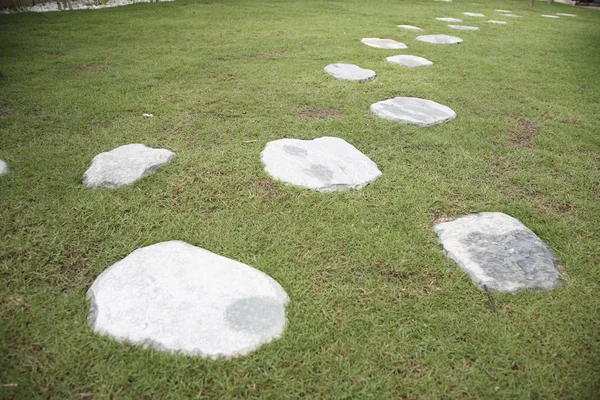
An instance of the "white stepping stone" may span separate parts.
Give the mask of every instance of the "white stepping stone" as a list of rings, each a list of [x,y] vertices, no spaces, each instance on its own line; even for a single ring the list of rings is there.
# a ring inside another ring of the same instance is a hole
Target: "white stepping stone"
[[[369,38],[364,38],[360,41],[364,44],[375,48],[386,49],[406,49],[407,47],[405,44],[391,39]]]
[[[401,65],[407,67],[418,67],[431,66],[435,64],[429,60],[425,58],[413,55],[397,55],[395,56],[391,56],[386,58],[387,61],[391,63]]]
[[[446,2],[448,3],[454,1],[452,0],[435,0],[433,1],[440,2]]]
[[[241,263],[180,241],[168,241],[138,249],[111,266],[98,277],[88,291],[88,298],[93,305],[89,320],[95,333],[109,336],[119,341],[152,347],[158,350],[215,358],[220,356],[231,357],[244,355],[281,336],[286,322],[285,309],[289,299],[282,287],[272,278],[260,271]]]
[[[8,174],[10,171],[6,163],[2,160],[0,160],[0,176],[3,175]]]
[[[459,30],[463,30],[476,31],[480,30],[480,28],[471,26],[457,25],[449,25],[447,26],[453,29]]]
[[[453,22],[460,23],[464,21],[461,19],[446,17],[436,17],[435,19],[439,21],[448,22]]]
[[[556,262],[551,250],[530,230],[518,220],[503,213],[495,212],[466,215],[453,221],[438,224],[434,227],[446,255],[453,260],[470,275],[473,281],[481,287],[485,284],[489,289],[511,293],[524,289],[553,289],[559,286],[561,275],[555,266]]]
[[[521,18],[521,16],[511,13],[507,13],[509,14],[500,14],[504,17],[519,18]]]
[[[456,117],[456,113],[448,107],[430,100],[411,97],[398,97],[378,102],[371,105],[371,111],[378,116],[382,118],[398,122],[402,124],[412,124],[424,127],[432,126],[453,120]]]
[[[489,20],[486,22],[496,24],[507,24],[507,22],[505,21],[493,20]]]
[[[83,177],[83,185],[87,187],[96,187],[115,188],[131,184],[145,176],[149,175],[161,166],[168,163],[176,154],[166,149],[155,149],[147,147],[142,144],[128,144],[114,149],[108,152],[100,153],[94,157],[89,168],[85,173]]]
[[[429,43],[440,44],[458,44],[464,42],[461,38],[453,36],[442,34],[437,34],[435,35],[422,35],[417,37],[416,40]]]
[[[555,19],[559,19],[560,17],[556,15],[539,15],[542,17]]]
[[[462,14],[472,17],[485,17],[485,15],[480,13],[465,12]]]
[[[511,13],[511,11],[509,10],[496,9],[495,11],[499,12],[500,13]]]
[[[572,17],[576,17],[576,15],[575,14],[565,13],[556,13],[556,15],[561,16]]]
[[[325,72],[334,77],[340,79],[349,80],[359,82],[368,82],[374,80],[376,77],[376,73],[371,70],[362,68],[352,64],[346,64],[338,63],[328,65],[324,68]]]
[[[396,26],[403,29],[419,31],[423,31],[423,29],[422,28],[410,25],[398,25]]]
[[[377,179],[381,174],[376,164],[353,146],[342,139],[335,137],[323,137],[312,140],[282,139],[267,143],[261,154],[261,160],[265,167],[265,171],[273,178],[294,185],[325,192],[353,189],[360,189]]]

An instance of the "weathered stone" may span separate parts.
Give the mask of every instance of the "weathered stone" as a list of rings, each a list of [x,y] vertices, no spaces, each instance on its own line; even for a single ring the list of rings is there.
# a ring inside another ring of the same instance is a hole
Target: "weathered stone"
[[[456,113],[448,107],[430,100],[411,97],[397,97],[387,100],[378,102],[371,105],[371,109],[373,113],[382,118],[398,122],[404,124],[412,124],[424,127],[432,126],[453,120],[456,116]]]
[[[423,29],[415,26],[409,25],[397,25],[397,27],[404,29],[410,30],[423,31]]]
[[[511,13],[507,13],[509,14],[500,14],[504,17],[519,18],[521,18],[521,16]]]
[[[346,64],[339,63],[328,65],[324,68],[325,72],[334,77],[340,79],[355,81],[360,82],[366,82],[374,80],[376,77],[376,73],[373,71],[368,69],[364,69],[353,64]]]
[[[360,189],[377,179],[381,174],[376,164],[353,146],[342,139],[334,137],[324,137],[311,140],[283,139],[269,142],[261,154],[261,160],[265,167],[265,171],[275,179],[298,186],[325,192],[352,189]]]
[[[505,21],[493,20],[489,20],[486,22],[496,24],[507,24],[507,22]]]
[[[542,14],[544,15],[539,15],[542,17],[555,19],[559,19],[560,17],[556,15],[548,15]]]
[[[175,153],[165,149],[155,149],[147,147],[142,144],[128,144],[114,149],[108,152],[101,153],[94,157],[89,168],[85,173],[83,177],[83,185],[87,187],[97,187],[114,188],[132,184],[139,179],[152,173],[161,166],[168,163],[174,157]]]
[[[453,29],[462,30],[476,31],[481,30],[477,27],[461,25],[449,25],[447,26]]]
[[[464,42],[461,38],[453,36],[442,34],[437,34],[435,35],[422,35],[417,37],[416,40],[429,43],[438,44],[458,44]]]
[[[495,11],[499,12],[500,13],[511,13],[511,11],[509,10],[496,9]]]
[[[10,171],[6,163],[2,160],[0,160],[0,175],[4,175],[9,173]]]
[[[560,16],[575,17],[577,16],[575,14],[565,13],[556,13],[556,15]]]
[[[118,340],[152,347],[158,350],[215,358],[220,356],[231,357],[244,355],[281,336],[286,322],[285,307],[289,301],[287,294],[277,282],[264,273],[249,266],[180,241],[168,241],[138,249],[104,271],[95,281],[87,293],[93,306],[89,319],[94,331]]]
[[[371,47],[383,49],[406,49],[407,47],[405,44],[391,39],[369,38],[363,38],[361,41],[362,43]]]
[[[485,17],[485,15],[480,13],[465,12],[462,14],[472,17]]]
[[[490,290],[512,293],[522,289],[553,289],[559,286],[561,276],[556,267],[557,263],[551,251],[535,234],[516,219],[505,214],[496,212],[485,212],[465,216],[452,221],[438,224],[434,227],[446,255],[453,260],[470,275],[473,281],[481,287],[485,284]]]
[[[398,55],[392,56],[386,58],[387,61],[391,63],[400,65],[408,67],[415,67],[430,66],[434,65],[434,63],[422,57],[417,56],[413,55]]]
[[[461,19],[445,17],[437,17],[436,20],[446,22],[450,22],[461,23],[464,21]]]

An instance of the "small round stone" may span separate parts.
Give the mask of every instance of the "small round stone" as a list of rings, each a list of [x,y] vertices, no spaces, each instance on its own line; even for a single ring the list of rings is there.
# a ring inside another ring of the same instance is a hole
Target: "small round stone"
[[[362,43],[371,47],[383,49],[406,49],[407,47],[405,44],[391,39],[369,38],[363,38],[361,41]]]
[[[359,82],[368,82],[374,80],[376,77],[376,73],[373,71],[368,69],[364,69],[353,64],[346,64],[338,63],[336,64],[330,64],[324,68],[325,72],[334,77],[340,79],[349,80]]]
[[[403,29],[419,31],[423,31],[423,29],[422,28],[410,25],[398,25],[396,26]]]
[[[472,17],[485,17],[485,15],[480,13],[465,12],[462,14]]]
[[[392,56],[386,58],[387,61],[391,63],[401,65],[407,67],[417,67],[430,66],[434,65],[434,63],[422,57],[417,56],[413,55],[398,55]]]
[[[456,116],[456,113],[448,107],[430,100],[411,97],[398,97],[382,101],[372,104],[370,108],[374,114],[382,118],[405,124],[412,124],[424,127],[432,126],[453,120]]]
[[[481,30],[477,27],[460,25],[449,25],[447,26],[453,29],[460,30],[476,31]]]
[[[435,35],[422,35],[417,37],[416,40],[429,43],[438,44],[458,44],[464,42],[461,38],[453,36],[442,34],[437,34]]]
[[[0,160],[0,175],[4,175],[9,173],[10,171],[6,163],[2,160]]]
[[[449,22],[462,23],[463,21],[462,19],[446,17],[437,17],[436,20],[445,22]]]

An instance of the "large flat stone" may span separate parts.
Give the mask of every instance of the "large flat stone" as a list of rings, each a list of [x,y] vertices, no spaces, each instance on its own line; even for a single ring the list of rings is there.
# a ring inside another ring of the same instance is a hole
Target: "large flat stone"
[[[94,157],[90,166],[83,176],[83,185],[87,187],[97,187],[114,188],[132,184],[143,177],[152,173],[161,166],[168,163],[174,157],[175,153],[165,149],[156,149],[150,148],[142,144],[128,144],[114,149],[108,152],[101,153]]]
[[[480,28],[472,26],[458,25],[449,25],[447,26],[453,29],[459,30],[476,31],[480,30]]]
[[[414,124],[422,127],[426,127],[435,125],[450,121],[456,117],[456,113],[448,107],[430,100],[411,97],[398,97],[387,100],[378,102],[371,105],[371,109],[373,113],[382,118],[398,122],[404,124]]]
[[[511,11],[509,10],[496,9],[495,11],[499,12],[500,13],[511,13]]]
[[[180,241],[170,241],[156,244],[136,250],[104,271],[95,281],[87,293],[93,306],[89,319],[94,331],[121,341],[152,347],[158,350],[215,358],[220,356],[231,357],[247,354],[262,345],[281,336],[286,322],[285,309],[289,299],[282,287],[268,275],[249,266]]]
[[[433,35],[425,35],[417,36],[416,39],[417,40],[424,42],[436,44],[458,44],[464,42],[461,38],[453,36],[442,34],[437,34]]]
[[[422,57],[417,56],[413,55],[398,55],[392,56],[386,58],[387,61],[391,63],[400,65],[408,67],[417,67],[430,66],[434,65],[434,63]]]
[[[480,13],[466,12],[465,12],[462,14],[472,17],[485,17],[485,15]]]
[[[434,227],[445,253],[470,275],[473,281],[481,287],[485,284],[489,289],[509,293],[513,293],[522,289],[553,289],[559,286],[561,276],[556,267],[557,263],[550,249],[529,229],[516,219],[505,214],[496,212],[485,212],[465,216],[452,221],[438,224]]]
[[[275,179],[298,186],[325,192],[352,189],[359,189],[376,180],[381,174],[376,164],[353,146],[342,139],[334,137],[324,137],[311,140],[283,139],[269,142],[261,154],[261,160],[265,167],[265,171]]]
[[[369,38],[364,38],[360,40],[362,43],[371,47],[383,49],[406,49],[407,47],[405,44],[391,39]]]
[[[398,25],[396,26],[403,29],[419,31],[423,31],[423,29],[422,28],[410,25]]]
[[[462,19],[447,17],[436,17],[435,19],[439,21],[447,22],[462,23],[463,21]]]
[[[325,72],[334,77],[340,79],[349,80],[359,82],[366,82],[374,80],[376,77],[376,73],[373,71],[368,69],[364,69],[353,64],[346,64],[339,63],[328,65],[324,68]]]
[[[10,171],[6,163],[2,160],[0,160],[0,176],[3,175],[8,174]]]
[[[507,22],[506,21],[494,20],[489,20],[486,22],[496,24],[507,24]]]

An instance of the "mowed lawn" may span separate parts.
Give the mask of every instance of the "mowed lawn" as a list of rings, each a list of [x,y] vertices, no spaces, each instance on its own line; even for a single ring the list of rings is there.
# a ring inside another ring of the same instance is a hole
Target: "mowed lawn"
[[[436,2],[427,0],[272,1],[262,0],[201,1],[179,0],[171,3],[143,4],[92,11],[0,15],[0,156],[13,172],[0,178],[0,399],[283,398],[428,398],[598,398],[600,384],[600,11],[539,2],[531,9],[525,0]],[[139,247],[170,240],[181,240],[253,266],[275,278],[289,294],[288,321],[283,337],[242,358],[213,360],[161,353],[94,335],[86,321],[89,312],[86,291],[101,272]],[[432,225],[441,220],[481,211],[501,211],[521,220],[554,250],[564,273],[563,287],[549,292],[494,293],[497,318],[485,293],[442,252]],[[264,171],[259,156],[266,142],[282,138],[310,139],[324,136],[342,137],[376,162],[384,175],[361,191],[321,193],[274,182]],[[133,185],[118,189],[85,189],[80,182],[93,156],[130,142],[176,151],[175,161]],[[456,120],[430,128],[402,125],[375,117],[368,108],[372,103],[398,96],[424,97],[453,108]],[[338,62],[352,63],[377,71],[377,80],[363,84],[333,79],[322,71],[327,64]],[[428,33],[444,33],[463,37],[462,45],[444,46],[415,41],[418,33],[397,28],[397,24],[418,25]],[[435,61],[435,67],[410,69],[386,63],[385,56],[410,53]],[[359,43],[362,37],[392,38],[408,44],[408,50],[378,50]],[[454,31],[434,17],[457,17],[482,29],[477,32]],[[539,14],[576,13],[576,18],[546,19]],[[494,9],[509,9],[523,18],[501,18]],[[486,19],[463,16],[466,11],[485,13]],[[484,23],[489,19],[507,19],[506,26]]]

